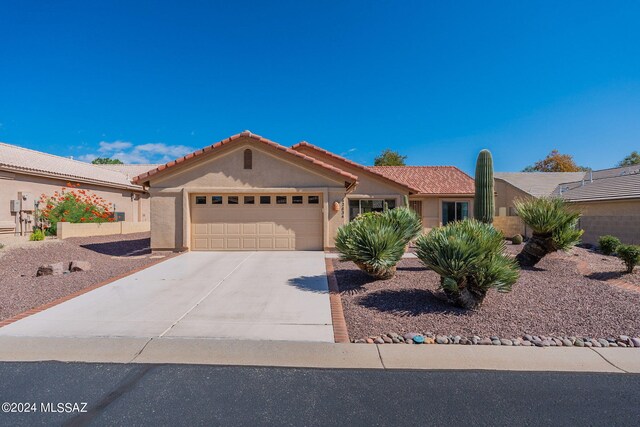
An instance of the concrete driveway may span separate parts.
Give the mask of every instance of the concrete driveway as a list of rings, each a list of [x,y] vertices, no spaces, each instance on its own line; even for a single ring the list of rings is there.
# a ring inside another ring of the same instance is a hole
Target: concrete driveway
[[[34,315],[30,316],[0,329],[0,336],[95,337],[191,337],[262,340],[320,341],[334,342],[324,256],[324,252],[189,252],[181,255],[124,278]]]

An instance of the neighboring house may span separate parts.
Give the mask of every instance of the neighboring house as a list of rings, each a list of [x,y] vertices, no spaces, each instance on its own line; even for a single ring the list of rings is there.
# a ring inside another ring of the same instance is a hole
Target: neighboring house
[[[582,240],[586,243],[597,244],[599,237],[603,235],[614,235],[625,243],[634,244],[640,244],[640,166],[609,169],[601,171],[595,171],[591,174],[587,173],[587,179],[574,182],[564,183],[558,186],[555,192],[581,211],[580,227],[585,230]]]
[[[403,174],[391,168],[366,167],[304,142],[289,148],[246,131],[139,175],[133,181],[149,188],[151,199],[151,249],[189,250],[320,250],[333,247],[337,228],[363,212],[377,211],[402,205],[405,196],[409,196],[411,206],[422,214],[427,229],[448,220],[469,216],[472,211],[473,180],[455,167],[407,168]]]
[[[610,234],[619,237],[623,242],[636,244],[640,243],[640,166],[632,166],[584,172],[560,172],[556,173],[532,172],[513,173],[509,172],[496,172],[494,176],[496,195],[496,214],[493,225],[502,230],[507,237],[516,234],[527,235],[529,230],[516,215],[514,208],[514,199],[531,197],[562,197],[581,211],[580,227],[586,231],[581,241],[595,245],[601,235]]]
[[[133,184],[126,175],[116,170],[20,147],[0,142],[0,233],[31,232],[30,227],[34,224],[33,215],[34,205],[42,194],[50,195],[66,186],[68,182],[79,183],[82,189],[90,190],[110,203],[114,212],[124,213],[125,220],[136,222],[149,221],[149,195],[142,186]],[[22,221],[11,201],[17,200],[22,196]],[[134,173],[140,173],[139,167]]]
[[[511,237],[517,234],[525,236],[530,235],[530,231],[516,214],[514,201],[520,199],[546,197],[552,196],[560,184],[564,182],[582,180],[586,172],[494,172],[494,186],[496,195],[495,204],[494,226],[503,232],[504,236]]]

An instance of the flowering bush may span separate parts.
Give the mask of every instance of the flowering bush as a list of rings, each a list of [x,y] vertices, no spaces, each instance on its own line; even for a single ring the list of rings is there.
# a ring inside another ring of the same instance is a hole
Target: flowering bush
[[[56,234],[58,222],[82,223],[93,223],[112,222],[114,219],[110,211],[108,202],[90,191],[78,188],[80,184],[67,183],[67,187],[64,187],[59,191],[54,192],[53,196],[48,196],[42,193],[39,203],[39,214],[40,220],[46,224],[45,228],[48,234],[52,235]]]

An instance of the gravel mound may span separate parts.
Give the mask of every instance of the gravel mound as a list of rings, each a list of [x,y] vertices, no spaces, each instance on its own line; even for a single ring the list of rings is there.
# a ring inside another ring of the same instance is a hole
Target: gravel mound
[[[398,272],[394,278],[384,281],[373,281],[350,262],[334,261],[335,273],[339,284],[346,321],[351,339],[359,339],[391,332],[416,332],[448,335],[516,337],[526,335],[609,337],[621,335],[640,336],[640,293],[623,290],[591,277],[584,277],[578,273],[575,260],[586,255],[584,249],[575,249],[570,254],[556,253],[545,257],[535,268],[521,271],[521,277],[511,293],[503,295],[491,290],[480,310],[466,311],[449,305],[438,288],[439,276],[426,268],[417,259],[403,259],[398,265]],[[511,253],[519,250],[516,246],[508,248]]]

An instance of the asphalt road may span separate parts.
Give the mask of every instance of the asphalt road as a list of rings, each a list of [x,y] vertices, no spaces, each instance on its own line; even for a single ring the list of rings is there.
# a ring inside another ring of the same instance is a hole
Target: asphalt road
[[[149,425],[244,425],[248,426],[269,425],[527,425],[637,425],[640,417],[640,375],[618,374],[435,371],[328,370],[185,365],[93,364],[49,362],[25,363],[0,363],[0,402],[35,403],[36,413],[0,413],[0,425],[119,425],[126,426]],[[45,410],[82,409],[82,402],[87,402],[86,413],[41,412]]]

